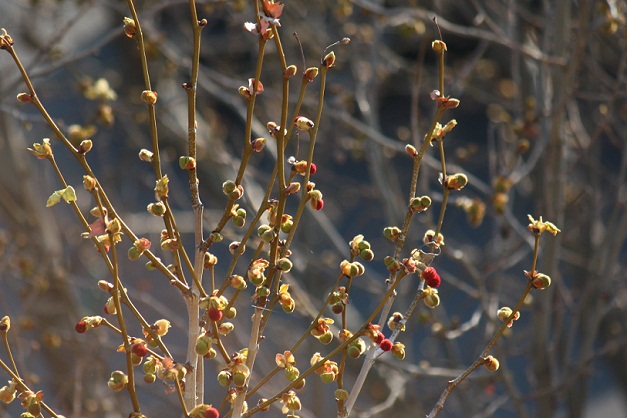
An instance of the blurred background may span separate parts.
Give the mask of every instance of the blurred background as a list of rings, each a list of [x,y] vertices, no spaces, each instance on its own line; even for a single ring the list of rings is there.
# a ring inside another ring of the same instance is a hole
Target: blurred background
[[[434,263],[443,280],[438,309],[421,306],[398,339],[408,348],[403,362],[384,356],[373,369],[351,417],[414,417],[428,414],[447,384],[477,358],[499,325],[495,310],[516,303],[527,282],[522,270],[530,270],[533,241],[527,230],[527,213],[554,222],[563,233],[542,238],[539,270],[553,277],[551,288],[533,292],[524,305],[521,318],[492,351],[502,366],[496,374],[479,369],[453,391],[440,417],[627,417],[627,250],[625,243],[627,231],[627,4],[611,0],[475,0],[469,1],[285,0],[280,32],[288,64],[318,66],[325,47],[347,36],[352,43],[335,47],[336,67],[330,71],[314,161],[319,169],[312,179],[324,194],[325,208],[319,212],[307,211],[293,247],[294,268],[284,279],[291,284],[297,305],[295,314],[274,313],[255,370],[255,379],[274,368],[274,355],[291,347],[318,311],[337,276],[339,262],[348,256],[348,240],[363,233],[376,254],[350,292],[349,321],[356,329],[380,300],[387,275],[382,260],[394,250],[381,233],[385,226],[401,226],[407,206],[411,167],[404,145],[420,145],[435,112],[429,93],[438,87],[438,65],[430,43],[439,37],[435,16],[447,47],[445,93],[461,100],[460,107],[446,113],[443,122],[455,117],[459,124],[445,139],[448,172],[466,172],[471,182],[449,202],[443,229],[447,245]],[[78,335],[73,327],[84,315],[101,315],[108,295],[97,288],[97,280],[110,280],[108,271],[66,204],[45,208],[47,197],[61,186],[50,165],[31,156],[25,148],[53,134],[34,107],[18,103],[15,96],[26,89],[10,55],[0,50],[0,300],[0,316],[9,315],[13,323],[9,336],[19,369],[29,386],[45,391],[45,401],[67,417],[126,417],[131,410],[129,399],[106,388],[110,372],[125,366],[116,336],[105,328]],[[139,97],[144,87],[136,43],[123,35],[122,19],[129,14],[126,2],[114,0],[0,0],[0,27],[7,29],[45,107],[72,140],[93,139],[90,162],[117,210],[136,234],[157,241],[163,224],[144,210],[153,199],[154,173],[136,157],[141,148],[151,148],[148,115]],[[226,202],[221,183],[235,177],[244,144],[245,102],[236,90],[254,76],[258,41],[242,25],[256,19],[251,1],[198,1],[199,17],[209,21],[203,31],[198,100],[199,174],[206,233],[214,229]],[[170,177],[171,203],[189,249],[193,244],[193,222],[186,173],[178,168],[178,156],[187,154],[187,97],[180,85],[188,80],[192,43],[188,2],[167,0],[137,4],[146,40],[153,89],[160,95],[157,107],[164,172]],[[148,272],[141,262],[123,262],[121,275],[129,294],[150,323],[165,317],[174,325],[166,340],[175,355],[185,358],[186,310],[179,293],[157,272]],[[403,257],[422,244],[423,233],[436,225],[441,199],[439,154],[429,147],[419,180],[418,195],[429,194],[435,205],[415,218]],[[280,120],[282,74],[274,43],[269,41],[261,79],[266,89],[257,101],[253,137],[267,137],[266,122]],[[244,181],[246,197],[241,204],[251,213],[257,209],[277,157],[271,140],[263,152],[254,156]],[[304,417],[335,417],[334,385],[322,385],[314,375],[300,394]],[[138,383],[144,413],[152,418],[180,415],[177,398],[162,385]],[[82,169],[54,138],[54,153],[85,214],[95,204],[82,187]],[[223,244],[211,247],[223,276],[229,263],[228,243],[244,233],[229,224]],[[229,339],[234,347],[245,346],[252,307],[243,299],[238,307],[242,327]],[[214,379],[219,362],[207,363],[207,402],[219,403],[225,391]],[[393,310],[405,312],[415,296],[417,279],[402,284]],[[311,352],[331,350],[310,337],[296,366],[305,371]],[[310,85],[301,115],[316,115],[318,80]],[[294,136],[286,153],[304,159],[308,141]],[[0,406],[0,417],[18,416],[22,408],[18,402]],[[362,362],[349,362],[346,382],[350,388]],[[278,376],[269,382],[264,397],[285,386]],[[135,323],[130,330],[140,336],[141,328]],[[299,89],[297,81],[292,88],[294,102]],[[277,408],[264,416],[282,416]],[[246,274],[244,264],[235,273]]]

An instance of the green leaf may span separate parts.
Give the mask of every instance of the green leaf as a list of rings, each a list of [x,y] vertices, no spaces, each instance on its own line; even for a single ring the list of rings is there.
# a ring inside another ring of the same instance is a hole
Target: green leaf
[[[67,203],[69,203],[77,200],[75,189],[72,186],[68,186],[67,188],[55,191],[48,199],[47,204],[46,202],[46,207],[50,207],[55,205],[59,203],[63,199]]]
[[[75,190],[72,186],[68,186],[66,189],[60,190],[59,191],[59,192],[61,196],[65,201],[67,203],[73,202],[77,200]]]
[[[50,207],[55,205],[60,202],[61,198],[59,191],[55,191],[48,199],[47,204],[46,202],[46,207]]]

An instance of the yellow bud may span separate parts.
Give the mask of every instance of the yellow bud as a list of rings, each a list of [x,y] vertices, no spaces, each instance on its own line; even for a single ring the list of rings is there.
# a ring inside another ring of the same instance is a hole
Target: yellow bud
[[[157,92],[148,90],[146,90],[142,92],[141,97],[142,101],[149,105],[154,105],[157,101],[158,96]]]
[[[499,367],[499,361],[494,357],[490,355],[491,356],[487,356],[484,360],[484,364],[487,369],[492,372],[496,371]]]
[[[83,178],[83,184],[86,190],[90,191],[94,189],[96,186],[96,181],[93,177],[88,175],[84,175]]]
[[[440,54],[446,51],[447,51],[447,47],[445,43],[443,41],[439,40],[436,40],[432,42],[432,48],[436,53]]]
[[[317,67],[311,67],[307,69],[304,74],[304,78],[310,82],[314,80],[317,76],[319,71]]]
[[[333,51],[329,52],[324,58],[323,63],[324,66],[328,68],[332,68],[334,66],[336,57]]]
[[[295,65],[291,65],[287,67],[284,73],[284,77],[287,78],[289,78],[295,75],[297,71],[297,67]]]

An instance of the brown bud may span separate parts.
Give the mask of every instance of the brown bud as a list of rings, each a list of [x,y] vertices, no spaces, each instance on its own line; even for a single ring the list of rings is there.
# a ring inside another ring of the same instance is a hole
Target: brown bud
[[[30,94],[22,92],[17,95],[17,100],[22,103],[28,103],[32,102],[33,97]]]
[[[154,105],[157,101],[158,96],[157,92],[148,90],[146,90],[142,92],[141,97],[142,101],[149,105]]]
[[[125,35],[129,38],[133,38],[137,31],[136,23],[133,19],[126,17],[123,20],[124,25],[124,29]]]
[[[94,189],[95,188],[97,183],[95,179],[91,176],[87,175],[84,175],[83,178],[83,184],[86,190],[90,191]]]
[[[440,54],[448,50],[447,49],[446,43],[440,40],[436,40],[432,42],[432,48],[436,53]]]
[[[328,68],[332,68],[334,66],[336,57],[333,51],[332,51],[325,56],[322,64],[326,67]]]
[[[312,82],[317,76],[319,71],[317,67],[309,67],[304,73],[304,78],[310,82]]]
[[[78,152],[81,154],[85,154],[91,150],[93,146],[93,142],[90,139],[86,139],[82,141],[81,142],[78,148]]]
[[[499,367],[499,361],[494,357],[490,355],[491,356],[487,356],[484,360],[484,364],[487,369],[492,372],[496,371]]]
[[[289,78],[295,75],[297,71],[297,67],[294,65],[289,65],[284,72],[284,78]]]

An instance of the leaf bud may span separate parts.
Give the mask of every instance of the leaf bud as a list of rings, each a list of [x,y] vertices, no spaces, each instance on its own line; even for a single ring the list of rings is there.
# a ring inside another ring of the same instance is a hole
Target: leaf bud
[[[256,295],[259,297],[267,297],[269,296],[271,292],[269,288],[265,286],[261,286],[256,289]]]
[[[157,92],[148,90],[146,90],[142,92],[141,96],[141,100],[145,103],[149,105],[154,105],[157,101],[158,96]]]
[[[311,199],[309,203],[312,208],[313,209],[318,211],[323,209],[324,207],[324,201],[321,197],[320,199]]]
[[[388,239],[393,242],[397,241],[401,234],[401,232],[400,228],[396,227],[385,227],[383,231],[384,236]]]
[[[458,124],[456,120],[454,119],[453,119],[448,122],[445,125],[442,129],[443,133],[445,134],[451,132],[457,125]]]
[[[307,131],[313,128],[314,126],[314,122],[309,119],[303,116],[298,116],[294,119],[294,123],[297,128],[297,129]]]
[[[92,176],[88,175],[84,175],[83,178],[83,185],[85,189],[89,191],[93,190],[96,186],[97,182],[96,181]]]
[[[209,252],[205,252],[205,253],[203,257],[203,265],[204,269],[207,269],[212,267],[216,265],[218,261],[217,257]]]
[[[370,249],[369,248],[362,250],[359,254],[360,258],[361,258],[365,261],[372,261],[374,258],[374,252]]]
[[[394,330],[398,329],[400,331],[404,331],[405,329],[404,321],[404,317],[402,313],[398,312],[394,312],[390,317],[388,320],[387,324],[390,329],[394,331]]]
[[[401,263],[393,257],[387,255],[384,259],[384,263],[387,269],[392,272],[400,270],[401,267]]]
[[[113,390],[118,392],[125,388],[128,383],[128,378],[124,372],[120,371],[113,371],[107,385]]]
[[[29,93],[26,93],[22,92],[17,95],[17,100],[22,103],[28,103],[32,102],[33,98]]]
[[[360,357],[365,351],[367,347],[365,343],[362,338],[358,338],[355,340],[347,346],[347,353],[351,358],[356,359]]]
[[[330,68],[334,67],[336,58],[334,52],[332,51],[325,56],[322,63],[326,68]]]
[[[124,17],[123,22],[125,35],[129,38],[133,38],[135,35],[137,31],[136,23],[133,19],[126,17]]]
[[[293,265],[291,261],[287,258],[282,258],[277,261],[277,268],[282,271],[286,273],[290,271]]]
[[[89,139],[84,139],[86,140],[82,140],[80,144],[79,143],[78,152],[80,154],[85,154],[90,151],[93,147],[93,141]]]
[[[334,314],[341,314],[344,310],[344,303],[340,301],[331,305],[331,309]]]
[[[1,28],[0,37],[0,49],[7,49],[14,44],[14,42],[11,37],[4,28]]]
[[[426,244],[436,244],[439,246],[445,246],[443,234],[439,233],[436,239],[435,235],[435,231],[431,230],[426,230],[425,234],[423,237],[423,242]]]
[[[129,260],[134,261],[140,258],[142,254],[142,252],[135,246],[133,246],[129,248],[128,252],[128,256]]]
[[[218,332],[220,335],[225,336],[232,332],[234,328],[234,324],[230,322],[224,322],[218,325]]]
[[[499,366],[499,361],[494,357],[490,355],[491,356],[487,356],[484,360],[484,364],[487,369],[491,372],[498,370]]]
[[[432,48],[436,53],[440,54],[448,50],[447,49],[446,43],[440,40],[434,40],[432,43]]]
[[[257,138],[252,141],[252,147],[253,151],[257,152],[261,152],[265,146],[266,140],[265,138],[259,137],[261,138]]]
[[[39,159],[45,159],[50,158],[53,154],[49,138],[43,138],[42,143],[34,143],[32,149],[28,147],[28,151],[35,155]]]
[[[228,310],[224,311],[223,311],[225,319],[232,319],[236,317],[237,315],[237,311],[235,307],[230,307]]]
[[[212,232],[209,237],[209,241],[211,242],[218,243],[222,241],[223,239],[223,235],[218,232]]]
[[[249,88],[244,86],[240,86],[238,89],[238,93],[243,97],[247,99],[247,100],[251,98],[252,96],[251,92]]]
[[[410,204],[409,204],[411,212],[413,213],[426,211],[430,206],[432,202],[429,196],[422,196],[420,197],[415,197],[410,200]]]
[[[408,143],[405,147],[405,149],[406,153],[412,157],[416,157],[418,155],[418,151],[417,150],[413,145],[409,144]]]
[[[317,67],[310,67],[304,72],[303,77],[310,82],[312,82],[317,76],[319,71]]]
[[[446,109],[450,109],[457,108],[460,103],[460,99],[450,98],[446,97],[448,98],[440,98],[438,101],[438,107],[440,107]]]
[[[230,285],[237,290],[243,290],[247,288],[247,283],[246,281],[242,276],[238,275],[232,275],[230,278]]]
[[[293,225],[293,221],[291,216],[286,214],[283,215],[283,220],[280,227],[281,231],[287,234],[289,234]]]
[[[468,179],[466,175],[462,173],[457,173],[450,176],[446,176],[445,185],[448,189],[453,190],[460,190],[465,187],[468,182]]]
[[[237,217],[237,216],[232,218],[233,223],[236,227],[240,228],[244,226],[245,224],[245,218],[243,217]]]
[[[167,198],[169,190],[168,183],[169,185],[169,179],[167,175],[163,175],[162,177],[157,180],[156,181],[154,191],[155,191],[155,195],[158,199]]]
[[[242,254],[244,253],[246,248],[244,244],[243,246],[242,243],[238,241],[234,241],[229,244],[229,252],[234,255],[237,254]]]
[[[429,293],[424,299],[425,303],[428,307],[433,308],[437,307],[440,303],[440,295],[439,297],[437,293]]]
[[[155,202],[157,203],[152,203],[147,206],[146,209],[148,209],[148,213],[155,216],[162,216],[166,213],[166,208],[163,202]]]
[[[155,271],[157,267],[156,267],[154,263],[150,260],[151,261],[146,262],[145,267],[148,271]]]
[[[276,232],[268,225],[261,225],[258,229],[257,234],[258,232],[258,235],[264,242],[269,243],[273,241],[276,237]]]
[[[196,162],[195,158],[188,156],[181,156],[179,159],[179,165],[181,169],[188,170],[192,170],[196,168]]]
[[[344,400],[348,399],[349,393],[349,392],[344,389],[337,389],[334,394],[336,399],[339,400]]]
[[[531,280],[532,282],[533,287],[537,289],[542,290],[548,287],[551,283],[551,279],[548,275],[540,273],[535,273],[537,274],[533,275]]]
[[[292,366],[293,367],[285,368],[285,376],[287,380],[291,382],[295,381],[299,377],[300,373],[298,369],[296,367]]]
[[[333,335],[331,331],[329,330],[328,330],[323,334],[317,339],[321,342],[321,343],[326,345],[330,343],[333,339]]]
[[[153,163],[154,153],[146,149],[141,149],[139,153],[139,159],[142,161],[149,162]]]
[[[232,376],[231,372],[227,370],[224,370],[218,373],[217,379],[220,385],[226,387],[230,385],[232,381]]]
[[[165,319],[160,319],[155,322],[152,327],[158,336],[162,336],[166,335],[171,325],[170,321],[169,321]]]
[[[299,192],[301,187],[301,184],[297,182],[291,182],[289,186],[286,187],[284,191],[286,195],[289,195],[294,194]]]
[[[293,76],[297,73],[297,67],[294,65],[289,65],[284,72],[284,78],[289,78]]]
[[[11,324],[10,317],[8,316],[4,316],[0,321],[0,333],[7,333],[10,329]]]
[[[331,371],[328,371],[321,374],[321,379],[323,383],[331,383],[335,381],[337,376],[337,374]]]
[[[405,345],[399,342],[395,342],[392,347],[391,351],[393,356],[397,359],[399,360],[403,360],[404,359],[406,354],[405,349]]]

